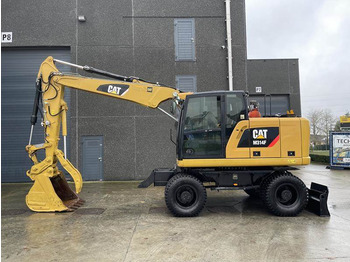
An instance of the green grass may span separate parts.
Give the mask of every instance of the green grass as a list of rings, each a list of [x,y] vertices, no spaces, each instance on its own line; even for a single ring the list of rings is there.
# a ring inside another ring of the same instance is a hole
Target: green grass
[[[313,150],[315,151],[310,151],[310,153],[311,161],[316,162],[328,164],[329,162],[329,151],[327,150]]]
[[[316,155],[329,156],[329,151],[327,150],[316,150],[314,151],[310,151],[310,154]]]

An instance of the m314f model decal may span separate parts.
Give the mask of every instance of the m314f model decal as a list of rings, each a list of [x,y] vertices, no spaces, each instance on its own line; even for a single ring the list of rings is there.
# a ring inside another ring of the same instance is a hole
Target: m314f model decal
[[[104,92],[117,95],[122,96],[128,91],[129,87],[129,85],[125,85],[117,84],[119,85],[111,84],[107,84],[103,85],[100,85],[96,90]]]
[[[239,142],[238,147],[270,147],[274,146],[277,143],[279,139],[279,128],[277,127],[268,127],[264,128],[254,128],[246,129],[243,134]]]

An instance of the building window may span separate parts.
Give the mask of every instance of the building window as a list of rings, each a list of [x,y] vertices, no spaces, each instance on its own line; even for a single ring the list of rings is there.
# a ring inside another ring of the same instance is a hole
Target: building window
[[[196,92],[197,90],[197,85],[196,87],[197,81],[196,76],[194,75],[180,75],[176,76],[176,88],[181,91],[186,92]]]
[[[281,114],[283,115],[287,113],[287,110],[290,110],[290,106],[289,95],[250,95],[249,97],[249,101],[254,100],[258,102],[259,104],[259,112],[260,112],[262,116],[273,116],[277,114]]]
[[[174,22],[174,30],[175,36],[174,34],[175,46],[175,61],[195,61],[195,24],[194,26],[195,21],[192,17],[192,19],[188,18],[189,19],[175,19]]]

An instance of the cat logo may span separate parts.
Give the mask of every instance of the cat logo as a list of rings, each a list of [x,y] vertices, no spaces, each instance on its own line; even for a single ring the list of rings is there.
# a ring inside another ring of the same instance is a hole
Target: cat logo
[[[253,139],[267,139],[267,134],[268,130],[266,129],[255,129],[252,131]]]
[[[110,85],[108,87],[108,93],[112,93],[118,95],[120,95],[121,87]]]
[[[118,85],[112,84],[103,84],[105,85],[101,85],[96,89],[101,92],[105,92],[111,94],[119,96],[121,96],[125,95],[128,91],[129,89],[129,85],[119,84]]]

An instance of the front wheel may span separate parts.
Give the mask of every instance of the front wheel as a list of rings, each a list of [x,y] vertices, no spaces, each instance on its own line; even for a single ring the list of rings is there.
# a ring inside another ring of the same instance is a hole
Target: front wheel
[[[201,211],[204,207],[206,202],[207,197],[206,190],[201,181],[195,177],[190,175],[184,174],[177,174],[170,179],[167,184],[165,190],[165,201],[168,208],[175,216],[182,217],[190,217],[197,216]]]
[[[261,188],[261,197],[267,208],[270,212],[278,216],[295,216],[299,214],[306,206],[308,202],[308,190],[304,183],[297,177],[288,172],[280,173],[273,175],[266,180],[263,184],[263,188]]]

